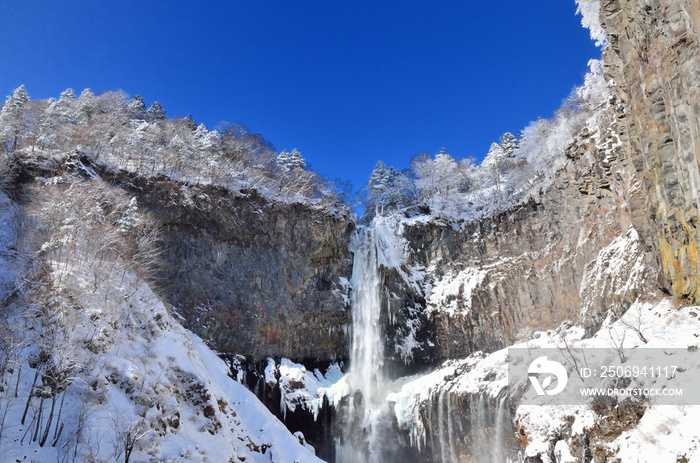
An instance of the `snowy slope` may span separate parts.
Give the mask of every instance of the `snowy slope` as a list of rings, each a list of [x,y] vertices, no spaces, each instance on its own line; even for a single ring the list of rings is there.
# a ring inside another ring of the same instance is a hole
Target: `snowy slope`
[[[3,389],[0,393],[0,452],[3,461],[126,461],[131,450],[130,461],[167,462],[321,462],[266,409],[251,392],[228,376],[228,367],[201,340],[174,320],[168,309],[148,285],[138,261],[148,254],[146,245],[130,250],[125,235],[143,241],[148,235],[147,218],[134,214],[133,200],[98,182],[68,182],[56,177],[44,183],[28,213],[42,240],[25,244],[25,253],[34,249],[38,267],[24,298],[14,303],[6,316],[9,330],[2,341],[14,346],[0,371]]]

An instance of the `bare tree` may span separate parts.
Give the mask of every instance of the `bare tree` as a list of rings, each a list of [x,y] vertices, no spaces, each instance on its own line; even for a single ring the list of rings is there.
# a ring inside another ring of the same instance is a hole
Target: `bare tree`
[[[152,431],[142,420],[128,424],[124,423],[118,414],[112,417],[113,429],[115,433],[114,439],[115,449],[114,456],[116,461],[123,457],[123,463],[129,463],[133,450],[136,450],[141,440],[145,437]]]

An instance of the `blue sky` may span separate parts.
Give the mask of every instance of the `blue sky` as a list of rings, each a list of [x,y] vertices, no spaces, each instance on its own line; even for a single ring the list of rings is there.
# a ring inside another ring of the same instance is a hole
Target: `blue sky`
[[[297,148],[318,173],[351,180],[356,188],[363,186],[377,159],[404,169],[413,155],[421,151],[437,152],[442,146],[455,157],[473,156],[480,159],[503,132],[521,129],[539,116],[549,117],[575,85],[582,83],[588,60],[601,55],[580,23],[574,0],[348,1],[182,1],[178,0],[62,1],[0,1],[0,94],[5,95],[24,83],[33,99],[56,97],[69,86],[79,92],[87,86],[96,91],[122,89],[131,95],[142,94],[148,104],[159,100],[170,116],[191,114],[212,129],[221,121],[241,121],[273,143],[278,150]]]

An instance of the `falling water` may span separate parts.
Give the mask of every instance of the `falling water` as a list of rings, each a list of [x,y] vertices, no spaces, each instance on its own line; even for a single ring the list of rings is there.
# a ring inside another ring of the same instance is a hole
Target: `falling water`
[[[502,394],[498,399],[496,412],[495,435],[495,442],[492,463],[500,463],[506,460],[508,453],[505,448],[507,435],[506,422],[509,418],[506,403],[507,398],[506,394]]]
[[[381,402],[379,390],[383,384],[382,369],[384,357],[380,319],[381,287],[377,254],[377,245],[374,228],[360,228],[355,236],[354,243],[354,260],[352,280],[353,290],[352,300],[353,318],[353,324],[352,343],[350,361],[350,381],[353,388],[361,391],[365,402],[369,407],[376,409]]]
[[[378,436],[381,426],[382,413],[385,406],[382,390],[386,381],[382,372],[384,360],[384,350],[380,320],[381,286],[377,253],[377,240],[374,228],[359,228],[353,242],[354,259],[352,281],[353,292],[352,297],[353,323],[348,381],[354,393],[353,400],[354,406],[348,409],[348,423],[354,423],[354,428],[345,431],[364,435],[365,441],[358,445],[357,435],[336,448],[336,463],[372,463],[380,461],[378,457],[380,442]]]

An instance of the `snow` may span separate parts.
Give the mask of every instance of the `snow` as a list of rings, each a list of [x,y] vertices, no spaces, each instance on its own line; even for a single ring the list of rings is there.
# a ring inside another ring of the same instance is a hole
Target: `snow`
[[[316,420],[323,404],[323,397],[329,394],[329,403],[339,399],[343,396],[335,398],[334,393],[338,390],[336,386],[344,376],[339,365],[335,362],[329,366],[324,374],[316,368],[313,372],[308,372],[305,366],[285,358],[281,359],[278,366],[273,359],[269,358],[267,367],[265,371],[266,383],[271,384],[279,384],[281,395],[280,407],[285,418],[287,410],[294,411],[300,406],[313,413]],[[279,374],[279,379],[274,375],[275,370]]]
[[[669,297],[654,303],[637,301],[620,319],[606,321],[602,329],[592,338],[584,339],[585,330],[579,326],[534,333],[531,339],[515,344],[510,348],[563,348],[566,344],[571,348],[614,348],[620,339],[624,339],[624,346],[632,357],[634,348],[697,348],[700,343],[700,307],[678,307]],[[449,360],[433,372],[401,379],[404,383],[398,390],[389,394],[387,400],[394,403],[394,410],[399,428],[408,431],[412,445],[419,447],[425,442],[430,418],[421,411],[421,405],[429,404],[442,394],[460,397],[487,395],[494,398],[499,397],[508,387],[507,348],[489,354],[475,353],[462,360]],[[676,457],[684,455],[691,461],[700,461],[700,431],[695,424],[700,413],[700,406],[651,405],[637,426],[624,432],[608,445],[613,453],[626,462],[640,462],[676,461]],[[593,432],[606,417],[597,414],[589,405],[519,405],[516,412],[515,422],[527,432],[528,442],[525,452],[526,457],[547,457],[551,445],[557,460],[563,462],[577,461],[569,450],[570,440],[581,434]],[[634,243],[635,235],[632,231],[610,247],[609,251],[623,247],[623,242]],[[690,370],[700,370],[700,364],[683,365]],[[552,440],[561,435],[571,435],[566,440]],[[611,337],[611,332],[618,336],[617,341]]]
[[[596,46],[603,46],[606,42],[606,35],[600,23],[600,0],[576,0],[577,8],[577,14],[582,14],[582,25],[586,28],[590,30],[591,39],[595,41]]]
[[[444,312],[452,316],[457,315],[466,315],[471,309],[472,292],[481,286],[488,272],[475,268],[469,267],[455,274],[454,272],[449,272],[434,282],[427,297],[428,301],[427,310],[429,313],[438,312]]]
[[[647,283],[646,278],[648,271],[643,250],[636,230],[631,226],[626,233],[613,240],[609,245],[599,251],[598,255],[593,263],[586,266],[580,287],[580,293],[582,301],[581,316],[585,317],[597,304],[597,299],[608,294],[612,294],[623,297],[627,294],[644,294]],[[614,314],[613,309],[608,312]]]
[[[581,340],[569,339],[569,345],[573,348],[613,348],[621,342],[631,358],[634,354],[633,348],[696,348],[700,342],[700,309],[696,307],[679,307],[667,298],[655,303],[637,302],[618,320],[613,323],[607,322],[599,332],[591,338]],[[660,461],[676,461],[677,456],[685,456],[690,459],[692,455],[700,456],[697,450],[700,442],[700,430],[696,427],[697,418],[700,414],[700,406],[650,405],[637,425],[625,431],[609,445],[612,453],[625,462],[652,463]],[[559,435],[566,426],[570,426],[572,436],[591,431],[604,416],[597,415],[589,406],[540,406],[522,405],[517,408],[516,421],[527,429],[529,442],[526,451],[527,456],[534,456],[547,446],[552,436]],[[536,343],[530,342],[527,346],[552,347],[561,346],[561,338],[554,333],[540,333]],[[688,369],[700,370],[700,364],[684,365]],[[637,333],[642,333],[647,342],[643,341]],[[637,350],[637,355],[643,355],[643,350]],[[650,387],[654,382],[645,384]]]
[[[689,463],[695,463],[700,462],[700,433],[698,429],[698,418],[700,414],[700,406],[686,406],[682,407],[664,406],[653,406],[646,410],[638,425],[631,430],[624,431],[610,446],[621,461],[633,463],[638,462],[657,462],[668,461],[673,462],[680,461],[678,457],[685,457]]]
[[[45,264],[26,296],[28,303],[19,301],[4,312],[8,325],[21,340],[0,380],[0,447],[5,461],[113,461],[122,459],[124,437],[128,432],[140,438],[131,461],[158,461],[214,463],[233,461],[290,463],[297,462],[321,462],[249,391],[229,376],[230,369],[201,339],[181,326],[139,273],[139,268],[114,250],[122,238],[118,210],[128,215],[131,199],[109,194],[110,189],[92,190],[94,186],[46,182],[37,193],[30,217],[50,237],[46,243],[24,244],[42,250],[35,256]],[[109,221],[100,206],[111,201],[107,209],[117,211]],[[54,397],[57,412],[47,421]],[[29,406],[26,423],[21,423],[26,402]],[[45,428],[49,436],[45,445],[40,445]],[[36,310],[34,299],[49,310]],[[38,384],[33,388],[35,371],[40,371]],[[40,429],[39,439],[34,439],[35,429]],[[31,247],[20,250],[31,254]],[[3,207],[3,219],[9,209]],[[52,378],[63,378],[57,384]],[[36,397],[39,389],[43,398]]]
[[[395,352],[398,353],[405,364],[409,364],[412,359],[416,350],[421,349],[423,345],[417,338],[418,331],[421,326],[421,321],[417,317],[420,307],[407,308],[410,315],[404,322],[405,333],[400,339],[396,339],[395,348]],[[394,323],[393,316],[390,322]]]

